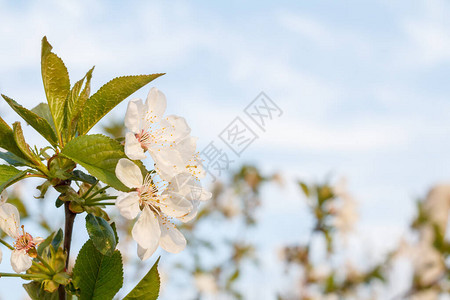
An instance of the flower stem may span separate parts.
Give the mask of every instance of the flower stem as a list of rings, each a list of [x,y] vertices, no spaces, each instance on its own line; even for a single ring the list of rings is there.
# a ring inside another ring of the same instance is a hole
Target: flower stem
[[[109,186],[108,185],[94,192],[92,195],[85,199],[87,203],[88,201],[89,203],[89,199],[90,200],[98,194],[104,192],[107,188],[111,187]]]
[[[52,274],[55,274],[55,272],[51,266],[50,266],[38,253],[36,257]]]
[[[11,250],[12,250],[16,249],[8,243],[6,242],[2,239],[0,239],[0,243],[1,243],[7,247]]]
[[[100,202],[98,201],[107,200],[113,200],[117,199],[117,196],[103,196],[105,197],[92,198],[88,200],[90,201],[86,201],[85,205],[96,205],[96,203]]]
[[[83,195],[82,198],[85,198],[86,200],[86,198],[93,189],[94,189],[97,184],[98,184],[99,180],[98,180],[92,185],[91,186]]]
[[[115,205],[115,202],[93,202],[95,203],[90,203],[87,205],[91,206],[95,206],[110,205]]]
[[[40,270],[44,273],[48,274],[49,270],[46,268],[41,264],[40,264],[37,262],[33,260],[32,262],[35,267],[39,268],[39,270]]]
[[[32,177],[47,178],[45,175],[31,173],[26,175],[27,178]]]
[[[23,274],[5,273],[0,273],[0,277],[19,277],[25,279],[33,279],[44,278],[46,279],[51,278],[47,275],[43,274]]]
[[[97,202],[103,200],[110,200],[115,199],[118,197],[116,196],[106,196],[97,198],[90,199],[94,202]]]

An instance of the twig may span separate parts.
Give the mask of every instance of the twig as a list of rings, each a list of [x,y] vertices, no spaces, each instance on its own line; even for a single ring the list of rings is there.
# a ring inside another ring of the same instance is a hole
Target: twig
[[[70,210],[69,206],[70,202],[66,202],[64,203],[65,215],[65,224],[64,237],[63,248],[65,253],[67,253],[65,268],[67,270],[69,262],[70,254],[70,250],[72,238],[72,234],[74,222],[76,215],[75,213]],[[60,285],[58,289],[59,297],[60,300],[65,300],[66,298],[66,294],[65,289],[63,285]]]

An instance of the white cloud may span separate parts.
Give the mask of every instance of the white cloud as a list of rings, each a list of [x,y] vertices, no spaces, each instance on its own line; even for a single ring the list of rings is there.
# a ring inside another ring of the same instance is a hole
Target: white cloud
[[[416,49],[414,55],[418,60],[418,61],[428,65],[435,65],[441,63],[450,61],[450,33],[447,28],[444,28],[443,24],[439,24],[434,21],[410,21],[404,23],[405,30],[411,40],[412,45],[412,49]]]
[[[323,48],[328,48],[333,47],[334,51],[338,48],[355,53],[364,57],[368,57],[373,55],[374,47],[374,43],[368,37],[361,34],[354,28],[350,31],[335,25],[325,23],[323,17],[319,18],[300,13],[295,13],[288,11],[280,11],[278,14],[278,21],[282,27],[312,42]]]
[[[399,49],[398,57],[400,61],[404,61],[405,66],[418,67],[436,66],[441,63],[445,63],[450,61],[450,33],[448,29],[450,25],[450,20],[448,17],[448,11],[450,8],[448,1],[436,0],[430,1],[421,1],[418,6],[421,12],[420,15],[402,17],[400,23],[406,38],[406,40],[400,45]]]
[[[282,119],[277,122],[271,123],[268,131],[261,138],[261,143],[266,147],[271,144],[277,147],[302,150],[333,151],[359,152],[364,151],[373,151],[391,149],[405,146],[409,140],[409,136],[406,129],[395,122],[391,122],[372,120],[361,120],[344,124],[336,124],[336,126],[292,119]]]

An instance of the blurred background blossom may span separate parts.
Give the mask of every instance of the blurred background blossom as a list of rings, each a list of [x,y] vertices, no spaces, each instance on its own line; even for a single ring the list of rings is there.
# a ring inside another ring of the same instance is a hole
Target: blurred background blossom
[[[283,115],[269,125],[216,182],[208,178],[203,182],[216,196],[202,208],[197,221],[183,226],[189,246],[180,256],[159,251],[165,281],[162,299],[338,299],[391,299],[410,296],[419,299],[448,299],[448,213],[450,204],[450,118],[450,86],[446,82],[450,74],[450,2],[442,0],[398,1],[230,1],[224,2],[188,1],[12,1],[0,0],[0,92],[9,95],[30,109],[45,99],[40,77],[40,40],[45,34],[72,71],[72,78],[81,78],[88,69],[96,65],[92,90],[96,90],[110,77],[122,74],[168,73],[152,83],[167,95],[169,114],[183,114],[199,139],[199,149],[204,148],[225,129],[262,90],[283,110]],[[63,220],[47,217],[54,215],[54,193],[42,200],[25,185],[10,188],[10,198],[20,210],[22,218],[41,221],[35,232],[44,234],[62,226]],[[122,137],[124,103],[111,112],[110,120],[96,126],[96,131]],[[0,284],[0,299],[25,299],[18,282],[2,278]],[[142,264],[131,254],[125,260],[135,266],[127,278],[140,279],[143,264],[151,265],[157,256]],[[8,123],[19,120],[6,103],[0,102],[0,113]],[[73,251],[77,252],[87,237],[85,231],[75,232]],[[43,144],[30,128],[24,128],[29,143]],[[134,245],[121,238],[120,250],[135,254]],[[8,254],[4,253],[2,268],[9,272]],[[129,231],[132,223],[117,224],[123,232]],[[120,294],[125,295],[133,284],[127,282]],[[142,90],[133,96],[144,98],[148,91]],[[342,187],[341,177],[346,178],[347,185]],[[82,217],[75,226],[83,227]]]

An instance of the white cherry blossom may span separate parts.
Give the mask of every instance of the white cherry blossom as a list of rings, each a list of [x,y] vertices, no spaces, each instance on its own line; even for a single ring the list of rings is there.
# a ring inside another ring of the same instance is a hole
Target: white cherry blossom
[[[205,178],[206,173],[204,169],[198,152],[196,152],[197,137],[188,136],[183,139],[175,143],[173,147],[159,152],[155,154],[155,169],[164,180],[169,180],[178,174],[183,173],[188,173],[197,179]]]
[[[201,292],[207,294],[213,294],[213,295],[217,294],[219,290],[217,284],[215,277],[212,274],[208,273],[196,273],[194,276],[194,282],[197,289]]]
[[[129,102],[125,117],[125,127],[130,131],[125,134],[125,152],[128,157],[133,160],[138,160],[146,158],[145,152],[148,151],[152,157],[162,149],[169,148],[173,146],[177,141],[182,139],[190,134],[190,128],[187,124],[184,118],[178,116],[172,115],[162,118],[166,108],[166,99],[164,94],[156,88],[152,88],[149,93],[145,103],[140,99],[136,99]]]
[[[7,196],[5,191],[1,194],[0,207],[0,227],[4,232],[15,240],[13,245],[14,249],[11,256],[11,263],[13,270],[17,273],[23,272],[29,269],[32,264],[32,260],[29,254],[29,250],[33,250],[44,240],[39,237],[34,238],[24,230],[24,225],[20,226],[20,220],[19,213],[16,207],[6,202]],[[1,254],[0,256],[0,262],[1,260]]]
[[[345,178],[341,178],[338,182],[333,188],[333,192],[340,200],[340,204],[334,209],[336,210],[335,215],[334,224],[339,231],[341,233],[345,235],[353,230],[356,223],[358,219],[357,206],[356,202],[353,197],[348,191],[347,186],[347,182]]]
[[[179,174],[175,179],[168,183],[158,181],[157,175],[149,173],[144,178],[139,167],[133,162],[127,159],[120,159],[116,167],[116,175],[121,182],[133,191],[126,193],[120,192],[115,205],[126,219],[131,219],[138,218],[132,230],[132,237],[138,244],[138,256],[143,260],[149,258],[160,245],[167,252],[177,253],[185,249],[186,241],[184,237],[171,221],[171,218],[176,218],[184,222],[186,218],[191,218],[196,210],[194,200],[201,201],[209,199],[212,194],[202,189],[199,190],[192,182],[185,179],[192,177],[187,175]],[[192,190],[198,190],[198,196],[192,194]]]

